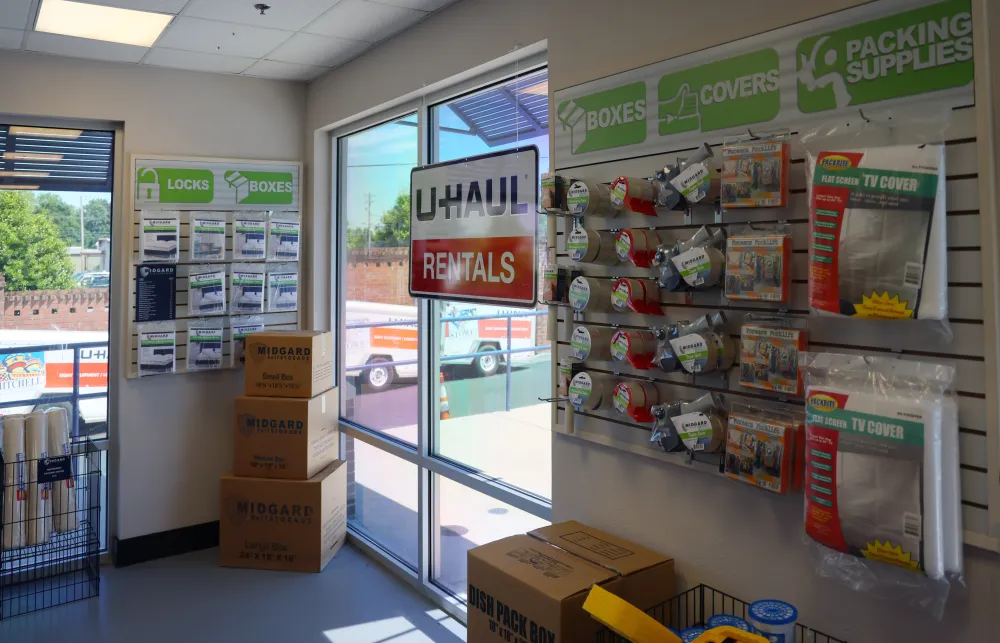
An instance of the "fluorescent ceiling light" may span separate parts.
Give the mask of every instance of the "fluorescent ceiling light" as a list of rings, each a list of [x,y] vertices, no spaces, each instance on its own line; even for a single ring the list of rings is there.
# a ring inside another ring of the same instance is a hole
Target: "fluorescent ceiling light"
[[[55,128],[12,126],[8,133],[13,136],[23,136],[53,138],[72,140],[79,138],[82,134],[82,130]]]
[[[47,172],[21,171],[0,171],[0,177],[11,177],[34,178],[45,178],[51,175]]]
[[[0,190],[37,190],[41,186],[35,185],[6,185],[0,184]]]
[[[6,160],[25,161],[47,161],[58,162],[63,159],[63,155],[59,154],[40,153],[28,152],[4,152],[2,157]]]
[[[42,0],[35,27],[36,31],[145,47],[151,47],[156,40],[172,19],[171,15],[76,2],[65,0]]]

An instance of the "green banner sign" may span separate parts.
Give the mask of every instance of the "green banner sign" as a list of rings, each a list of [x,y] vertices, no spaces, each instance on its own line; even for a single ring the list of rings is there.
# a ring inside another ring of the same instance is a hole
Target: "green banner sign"
[[[224,174],[225,181],[235,190],[236,201],[241,204],[287,205],[292,203],[293,193],[293,174],[285,172],[229,171]]]
[[[819,112],[963,86],[974,80],[971,0],[949,0],[943,2],[810,37],[799,42],[796,51],[798,78],[798,108],[805,113]]]
[[[700,131],[704,132],[769,121],[777,116],[781,109],[779,55],[774,49],[764,49],[750,53],[721,60],[663,76],[658,83],[658,102],[659,135],[664,136],[685,132]]]
[[[153,202],[166,203],[188,203],[203,204],[212,202],[214,195],[214,177],[212,172],[208,170],[169,168],[150,168],[138,167],[137,172],[137,191],[140,198]]]
[[[582,153],[645,142],[647,132],[646,117],[647,112],[645,83],[637,82],[561,103],[557,109],[557,118],[563,131],[569,134],[574,153]]]
[[[297,164],[229,161],[203,161],[196,159],[145,159],[138,157],[134,160],[135,174],[135,209],[183,209],[189,205],[193,209],[247,210],[271,207],[294,210],[299,204],[299,183]]]

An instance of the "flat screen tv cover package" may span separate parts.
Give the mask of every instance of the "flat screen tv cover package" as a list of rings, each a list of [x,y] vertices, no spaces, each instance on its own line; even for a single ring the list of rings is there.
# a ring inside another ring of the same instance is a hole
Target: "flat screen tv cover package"
[[[958,459],[958,407],[950,388],[955,369],[948,366],[877,357],[806,352],[802,358],[806,372],[805,501],[805,539],[816,550],[819,574],[836,579],[857,590],[894,598],[924,608],[940,618],[952,579],[963,575],[960,482]]]
[[[869,318],[947,320],[946,209],[943,145],[925,144],[848,149],[829,149],[810,155],[810,260],[809,293],[810,307],[818,312]]]

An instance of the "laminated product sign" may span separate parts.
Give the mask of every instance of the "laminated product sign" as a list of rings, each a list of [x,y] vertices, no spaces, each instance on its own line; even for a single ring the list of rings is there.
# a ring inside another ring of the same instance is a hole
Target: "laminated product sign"
[[[878,0],[747,38],[560,90],[555,95],[555,152],[561,166],[578,166],[696,146],[706,140],[718,141],[727,136],[798,126],[847,114],[858,116],[858,109],[924,104],[929,98],[945,108],[973,104],[973,45],[971,0]]]
[[[409,288],[411,296],[533,307],[536,301],[537,283],[538,148],[530,146],[414,169],[411,174],[411,227]]]
[[[179,209],[220,210],[251,210],[270,209],[297,210],[299,206],[300,174],[298,164],[282,163],[264,163],[248,161],[210,161],[198,159],[168,159],[138,155],[133,157],[134,206],[136,210]]]

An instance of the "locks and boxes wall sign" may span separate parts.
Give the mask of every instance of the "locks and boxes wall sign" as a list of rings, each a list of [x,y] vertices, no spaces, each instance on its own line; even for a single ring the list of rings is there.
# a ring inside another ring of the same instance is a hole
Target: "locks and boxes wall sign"
[[[277,163],[192,159],[167,159],[137,155],[133,157],[134,206],[135,210],[182,210],[187,209],[210,210],[256,210],[265,209],[298,210],[300,201],[300,169],[297,163]]]

